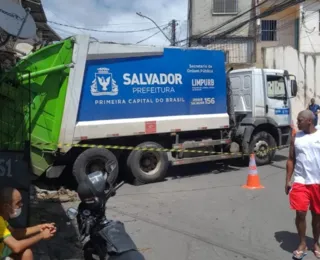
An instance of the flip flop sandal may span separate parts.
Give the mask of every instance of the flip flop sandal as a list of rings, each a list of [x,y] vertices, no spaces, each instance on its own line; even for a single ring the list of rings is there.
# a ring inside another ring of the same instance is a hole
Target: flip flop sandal
[[[300,260],[304,258],[307,254],[307,249],[304,251],[300,251],[296,250],[293,252],[293,256],[292,258],[296,260]]]
[[[320,259],[320,251],[314,250],[313,251],[313,252],[316,258],[319,259]]]

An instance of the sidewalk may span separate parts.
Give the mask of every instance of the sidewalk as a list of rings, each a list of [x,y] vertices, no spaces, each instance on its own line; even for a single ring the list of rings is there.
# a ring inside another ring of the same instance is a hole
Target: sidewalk
[[[53,222],[56,223],[57,229],[57,234],[52,240],[46,241],[42,241],[34,247],[33,251],[35,256],[35,260],[77,259],[83,259],[82,254],[81,248],[75,228],[67,217],[63,208],[60,202],[41,201],[35,198],[34,194],[32,194],[30,204],[30,225],[36,225],[42,223],[49,223]]]

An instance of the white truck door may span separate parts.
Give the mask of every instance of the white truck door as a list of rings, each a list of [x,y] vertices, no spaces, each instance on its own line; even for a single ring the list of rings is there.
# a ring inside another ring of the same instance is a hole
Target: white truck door
[[[291,123],[290,108],[288,98],[286,82],[286,78],[282,74],[274,72],[262,71],[265,79],[265,90],[266,95],[265,99],[266,109],[266,116],[270,117],[270,118],[274,119],[279,126],[286,125],[290,125]]]

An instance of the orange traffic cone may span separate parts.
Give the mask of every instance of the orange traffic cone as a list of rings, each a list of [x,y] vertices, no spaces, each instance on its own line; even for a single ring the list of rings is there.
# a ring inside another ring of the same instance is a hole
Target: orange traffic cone
[[[247,179],[247,184],[243,185],[242,188],[251,189],[262,189],[265,187],[261,185],[259,176],[257,170],[256,161],[255,163],[255,158],[254,154],[251,154],[250,157],[249,167],[249,171]]]

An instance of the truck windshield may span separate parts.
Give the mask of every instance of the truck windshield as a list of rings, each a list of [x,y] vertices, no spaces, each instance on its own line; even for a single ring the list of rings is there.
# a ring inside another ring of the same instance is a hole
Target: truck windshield
[[[267,92],[268,98],[275,99],[286,99],[286,91],[285,80],[283,76],[272,75],[268,75],[267,78]]]

